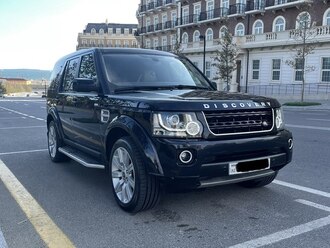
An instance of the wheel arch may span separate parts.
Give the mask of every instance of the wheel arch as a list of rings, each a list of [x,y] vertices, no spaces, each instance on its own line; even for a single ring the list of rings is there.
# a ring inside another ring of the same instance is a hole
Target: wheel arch
[[[163,170],[158,157],[157,151],[151,139],[141,125],[132,118],[128,116],[121,116],[111,123],[110,124],[107,130],[106,139],[106,153],[107,159],[109,159],[112,148],[116,141],[121,138],[125,136],[131,137],[137,146],[140,151],[145,162],[148,173],[161,176],[163,175]]]

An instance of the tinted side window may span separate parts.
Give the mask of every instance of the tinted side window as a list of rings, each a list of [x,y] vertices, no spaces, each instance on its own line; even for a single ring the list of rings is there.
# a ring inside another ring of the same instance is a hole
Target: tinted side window
[[[77,74],[79,62],[79,58],[76,58],[69,61],[68,60],[67,66],[65,70],[65,74],[63,82],[63,91],[73,91],[73,81],[75,77]]]
[[[96,73],[94,61],[93,56],[93,54],[83,55],[82,58],[81,63],[79,71],[78,78],[82,78],[95,79],[97,78]]]

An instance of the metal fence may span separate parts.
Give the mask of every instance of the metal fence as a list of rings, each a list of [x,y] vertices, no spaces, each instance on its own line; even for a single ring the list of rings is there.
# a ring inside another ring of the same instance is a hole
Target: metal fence
[[[256,95],[273,96],[285,98],[299,98],[301,94],[302,90],[302,84],[274,84],[270,85],[248,85],[247,92]],[[330,99],[330,83],[309,83],[305,84],[305,88],[304,97],[308,99]],[[245,88],[241,86],[241,91],[245,90]]]

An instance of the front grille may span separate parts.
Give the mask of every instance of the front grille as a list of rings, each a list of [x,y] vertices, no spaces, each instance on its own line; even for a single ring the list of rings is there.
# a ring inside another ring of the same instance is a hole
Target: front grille
[[[215,135],[231,135],[249,133],[254,133],[271,131],[274,125],[273,110],[270,108],[266,108],[262,109],[237,110],[219,111],[204,111],[204,115],[210,131]]]

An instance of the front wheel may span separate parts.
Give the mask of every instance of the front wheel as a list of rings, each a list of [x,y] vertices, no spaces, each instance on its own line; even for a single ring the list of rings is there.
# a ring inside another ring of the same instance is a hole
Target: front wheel
[[[60,162],[64,161],[68,159],[64,154],[59,152],[58,150],[60,142],[59,135],[56,127],[54,121],[52,121],[49,123],[47,136],[48,138],[48,149],[50,157],[53,162]]]
[[[272,175],[268,176],[257,179],[246,181],[238,183],[241,186],[248,188],[256,188],[265,186],[271,183],[276,177],[278,173],[277,171]]]
[[[131,212],[137,212],[151,208],[156,205],[160,197],[160,185],[158,179],[154,176],[148,174],[145,166],[143,163],[142,157],[137,148],[133,140],[129,137],[125,137],[117,140],[112,149],[109,161],[109,169],[112,185],[113,194],[119,206],[126,211]]]

